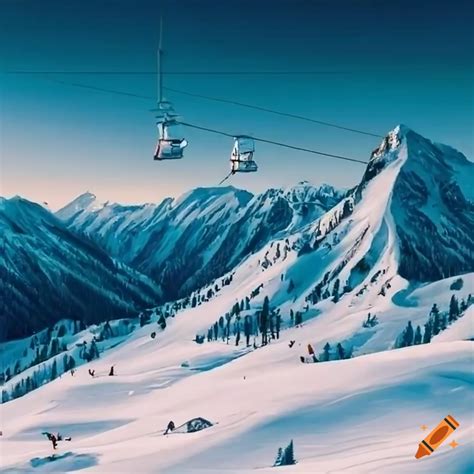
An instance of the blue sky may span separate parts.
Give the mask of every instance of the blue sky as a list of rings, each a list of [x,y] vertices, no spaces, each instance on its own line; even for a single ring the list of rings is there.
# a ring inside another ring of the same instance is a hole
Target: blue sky
[[[323,71],[331,74],[251,75],[186,74],[165,76],[165,85],[192,92],[240,101],[382,134],[402,122],[429,138],[452,145],[471,158],[473,153],[473,43],[470,21],[472,9],[467,1],[312,1],[186,0],[161,2],[106,0],[77,2],[4,0],[0,22],[1,71],[154,71],[160,13],[165,14],[165,69],[171,72],[266,71]],[[58,207],[87,190],[94,192],[102,199],[127,203],[161,200],[164,196],[177,195],[195,186],[214,186],[227,174],[231,139],[187,129],[188,147],[183,161],[158,163],[152,160],[156,137],[153,101],[105,94],[48,81],[46,76],[1,74],[1,194],[8,196],[17,194]],[[235,133],[248,134],[366,160],[380,140],[269,114],[167,93],[186,121]],[[363,172],[363,166],[257,143],[256,159],[261,169],[258,174],[233,177],[230,183],[256,192],[272,186],[290,185],[302,180],[345,187],[355,184]],[[153,96],[157,88],[152,75],[80,75],[51,75],[55,79]]]

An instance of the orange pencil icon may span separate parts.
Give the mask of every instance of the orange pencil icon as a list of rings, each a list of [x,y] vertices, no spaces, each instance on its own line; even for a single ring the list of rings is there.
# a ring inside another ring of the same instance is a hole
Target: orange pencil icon
[[[429,434],[419,445],[418,449],[415,455],[416,459],[419,459],[425,456],[429,455],[443,443],[445,439],[447,439],[450,434],[459,427],[459,423],[450,415],[449,415],[441,421]]]

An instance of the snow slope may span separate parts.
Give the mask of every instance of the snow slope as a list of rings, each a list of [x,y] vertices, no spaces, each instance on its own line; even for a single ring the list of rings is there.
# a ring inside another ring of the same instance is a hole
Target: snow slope
[[[55,214],[74,231],[87,234],[112,255],[154,278],[164,289],[168,300],[186,294],[230,270],[251,253],[261,248],[275,237],[289,234],[318,218],[342,198],[342,193],[327,185],[316,187],[302,181],[293,187],[282,189],[271,189],[259,195],[254,196],[248,192],[231,187],[213,188],[198,188],[176,199],[166,199],[160,204],[147,204],[140,206],[123,206],[118,204],[100,203],[93,194],[87,193],[77,198]]]
[[[469,473],[474,471],[474,456],[472,307],[467,302],[474,286],[474,267],[472,259],[472,200],[465,174],[472,172],[472,163],[451,148],[431,143],[402,125],[390,133],[375,151],[360,184],[346,194],[342,201],[316,220],[300,221],[292,228],[294,216],[265,203],[275,201],[271,192],[245,205],[250,217],[259,211],[259,222],[278,223],[273,234],[244,234],[226,248],[246,257],[225,275],[222,265],[210,274],[223,276],[213,293],[215,282],[174,304],[176,315],[167,318],[165,330],[157,331],[156,319],[130,334],[123,343],[102,352],[100,358],[22,397],[2,405],[2,460],[5,472],[69,472],[80,469],[89,472],[211,473],[424,472]],[[443,315],[453,295],[467,307],[449,327],[433,338],[433,343],[389,351],[409,321],[422,329],[435,302]],[[239,323],[234,303],[244,306],[239,315],[257,321],[267,296],[271,314],[282,316],[280,337],[261,347],[261,334],[253,334],[249,347],[233,332]],[[455,450],[445,443],[430,456],[417,461],[413,456],[426,433],[419,428],[424,424],[432,428],[450,413],[461,425],[451,437],[460,444]],[[171,418],[178,425],[200,415],[216,424],[199,433],[161,435]],[[60,459],[49,462],[50,445],[38,434],[45,429],[74,437],[72,443],[61,445]],[[272,468],[278,449],[294,439],[296,466]],[[328,362],[301,364],[299,356],[306,356],[309,342],[321,361],[328,346]],[[201,344],[192,341],[198,335],[207,335],[222,316],[223,326],[217,324],[219,337]],[[337,344],[354,357],[337,361]],[[369,313],[378,317],[375,326],[363,327]],[[300,313],[303,322],[295,327],[291,314]],[[94,367],[99,377],[92,379],[85,369]],[[116,377],[106,376],[110,365],[115,365]],[[227,345],[224,330],[227,319],[230,330]],[[252,243],[253,252],[241,252]],[[182,221],[190,217],[183,208]],[[278,192],[275,202],[284,202]]]
[[[288,472],[308,473],[321,472],[428,472],[469,473],[474,469],[472,453],[474,447],[472,355],[473,342],[454,342],[425,345],[321,364],[300,364],[297,356],[301,346],[288,347],[289,331],[278,341],[241,357],[241,351],[225,344],[197,345],[187,337],[200,317],[205,317],[207,309],[203,306],[185,312],[154,340],[150,340],[148,327],[141,328],[128,343],[110,351],[101,359],[90,364],[100,375],[93,380],[82,367],[73,377],[66,375],[28,395],[2,406],[2,472],[70,472],[83,468],[85,472],[215,473]],[[462,424],[453,437],[460,445],[455,452],[446,444],[428,458],[415,460],[416,447],[425,434],[419,429],[423,423],[432,428],[449,413]],[[199,433],[163,436],[161,432],[172,418],[177,425],[198,415],[218,424]],[[73,442],[60,445],[59,460],[49,463],[50,443],[39,435],[44,429],[72,436]],[[272,468],[277,449],[285,444],[294,439],[297,464],[290,467]],[[112,363],[116,368],[117,377],[104,376]],[[180,366],[185,359],[190,368]]]

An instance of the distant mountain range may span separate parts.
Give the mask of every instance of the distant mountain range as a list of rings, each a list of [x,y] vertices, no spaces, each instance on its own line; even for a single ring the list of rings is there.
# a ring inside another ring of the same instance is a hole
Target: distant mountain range
[[[373,151],[360,183],[351,190],[339,191],[328,185],[318,187],[302,182],[290,188],[272,189],[257,195],[231,187],[195,189],[177,199],[169,198],[158,204],[127,206],[99,201],[91,192],[81,195],[54,215],[42,207],[20,198],[0,200],[1,253],[0,258],[2,326],[2,340],[25,336],[62,318],[77,319],[89,323],[135,314],[142,309],[185,296],[229,272],[247,271],[248,287],[271,284],[278,306],[307,309],[331,298],[336,302],[345,295],[373,307],[377,302],[400,298],[396,289],[474,271],[474,191],[470,180],[474,173],[474,164],[454,149],[427,140],[405,126],[399,126],[385,137],[379,147]],[[281,278],[277,284],[274,275],[266,281],[268,269],[275,266]]]
[[[343,193],[326,184],[316,188],[305,181],[293,187],[280,189],[272,189],[257,195],[233,187],[211,188],[198,188],[176,199],[165,199],[162,203],[131,206],[99,202],[93,194],[87,193],[80,196],[55,214],[73,231],[87,235],[111,255],[153,278],[163,288],[166,298],[171,300],[184,295],[230,270],[249,255],[259,250],[272,239],[284,237],[302,228],[319,217],[340,201]]]

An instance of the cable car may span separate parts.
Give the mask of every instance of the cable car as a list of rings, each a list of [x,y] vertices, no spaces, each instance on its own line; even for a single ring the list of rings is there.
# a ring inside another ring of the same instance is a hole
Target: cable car
[[[230,160],[231,164],[231,173],[234,174],[238,172],[255,172],[259,169],[253,158],[255,147],[254,141],[251,137],[243,136],[238,136],[234,138],[234,144]]]
[[[157,123],[159,137],[153,160],[183,159],[184,149],[188,144],[182,133],[181,126],[177,120],[165,113],[164,117]]]

